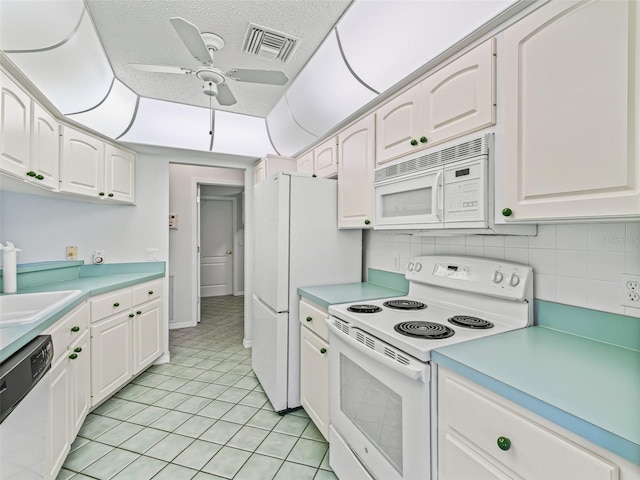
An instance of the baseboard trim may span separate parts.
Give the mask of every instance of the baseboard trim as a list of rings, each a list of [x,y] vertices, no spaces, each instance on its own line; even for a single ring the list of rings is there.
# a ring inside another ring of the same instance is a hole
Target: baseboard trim
[[[243,347],[246,348],[251,348],[252,346],[252,340],[244,339],[243,340]]]
[[[190,322],[180,322],[176,323],[170,323],[169,326],[169,330],[176,329],[192,327],[197,326]]]

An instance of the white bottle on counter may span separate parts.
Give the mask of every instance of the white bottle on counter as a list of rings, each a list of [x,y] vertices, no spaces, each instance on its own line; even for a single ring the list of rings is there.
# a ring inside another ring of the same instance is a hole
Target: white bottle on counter
[[[0,247],[3,251],[3,293],[15,293],[17,290],[17,252],[22,250],[16,248],[12,242],[7,241],[7,245],[3,246],[0,242]]]

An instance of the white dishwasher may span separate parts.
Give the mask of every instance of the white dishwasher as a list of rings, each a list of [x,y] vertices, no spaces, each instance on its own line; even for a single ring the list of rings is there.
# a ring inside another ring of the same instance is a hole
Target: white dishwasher
[[[37,337],[0,364],[0,467],[3,480],[39,480],[44,479],[46,446],[46,436],[48,420],[49,384],[49,373],[53,356],[53,344],[49,334]]]

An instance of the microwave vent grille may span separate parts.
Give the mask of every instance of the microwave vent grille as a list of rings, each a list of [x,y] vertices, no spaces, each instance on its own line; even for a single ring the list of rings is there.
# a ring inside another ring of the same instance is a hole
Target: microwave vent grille
[[[374,182],[378,182],[408,174],[415,173],[435,167],[442,166],[454,162],[456,162],[483,155],[488,155],[488,136],[487,135],[431,153],[376,170]]]

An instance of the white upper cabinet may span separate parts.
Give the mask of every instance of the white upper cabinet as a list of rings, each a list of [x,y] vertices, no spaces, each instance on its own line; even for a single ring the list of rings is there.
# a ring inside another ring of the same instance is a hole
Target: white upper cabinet
[[[312,149],[304,154],[297,158],[297,171],[303,173],[314,174],[314,153]]]
[[[107,197],[112,199],[130,203],[134,203],[135,181],[135,155],[130,152],[109,144],[105,144],[104,185],[104,191]]]
[[[60,169],[61,173],[61,191],[65,192],[91,196],[97,199],[105,195],[103,190],[104,152],[104,143],[96,138],[68,127],[63,127],[62,154]]]
[[[324,142],[314,149],[314,172],[316,176],[324,178],[336,176],[338,169],[338,162],[336,138],[334,137]]]
[[[6,75],[2,73],[1,77],[2,88],[0,113],[2,120],[0,131],[1,144],[0,151],[0,170],[5,173],[30,182],[36,185],[52,190],[57,190],[59,181],[59,125],[55,118],[31,99],[29,95]]]
[[[0,132],[0,167],[4,171],[24,178],[29,167],[30,161],[30,151],[31,145],[30,140],[31,118],[31,98],[8,77],[3,72],[1,77],[0,116],[1,125]]]
[[[57,190],[59,186],[60,133],[60,128],[58,122],[45,110],[37,104],[33,103],[32,129],[31,144],[31,156],[30,169],[35,175],[34,180],[53,190]]]
[[[296,166],[296,161],[294,158],[271,155],[267,155],[257,162],[254,167],[254,184],[258,184],[263,180],[278,172],[293,172],[297,171]]]
[[[296,159],[297,167],[297,172],[311,174],[323,178],[335,177],[338,173],[338,166],[337,141],[336,137],[333,137],[320,144],[313,149],[300,156]]]
[[[637,217],[640,212],[640,125],[637,118],[640,113],[639,65],[640,37],[638,33],[640,10],[636,1],[554,1],[546,4],[504,31],[504,59],[505,91],[503,199],[506,221]]]
[[[60,165],[60,188],[62,192],[77,194],[105,200],[126,203],[133,203],[135,199],[135,155],[128,151],[103,142],[94,137],[63,125],[62,130],[62,143]]]
[[[495,39],[492,38],[448,64],[422,81],[381,106],[376,112],[376,161],[378,165],[414,151],[450,140],[495,124],[496,120],[495,105]]]
[[[350,126],[338,135],[338,154],[339,160],[338,183],[338,228],[371,228],[373,215],[373,172],[375,165],[375,123],[374,116],[370,115]]]

